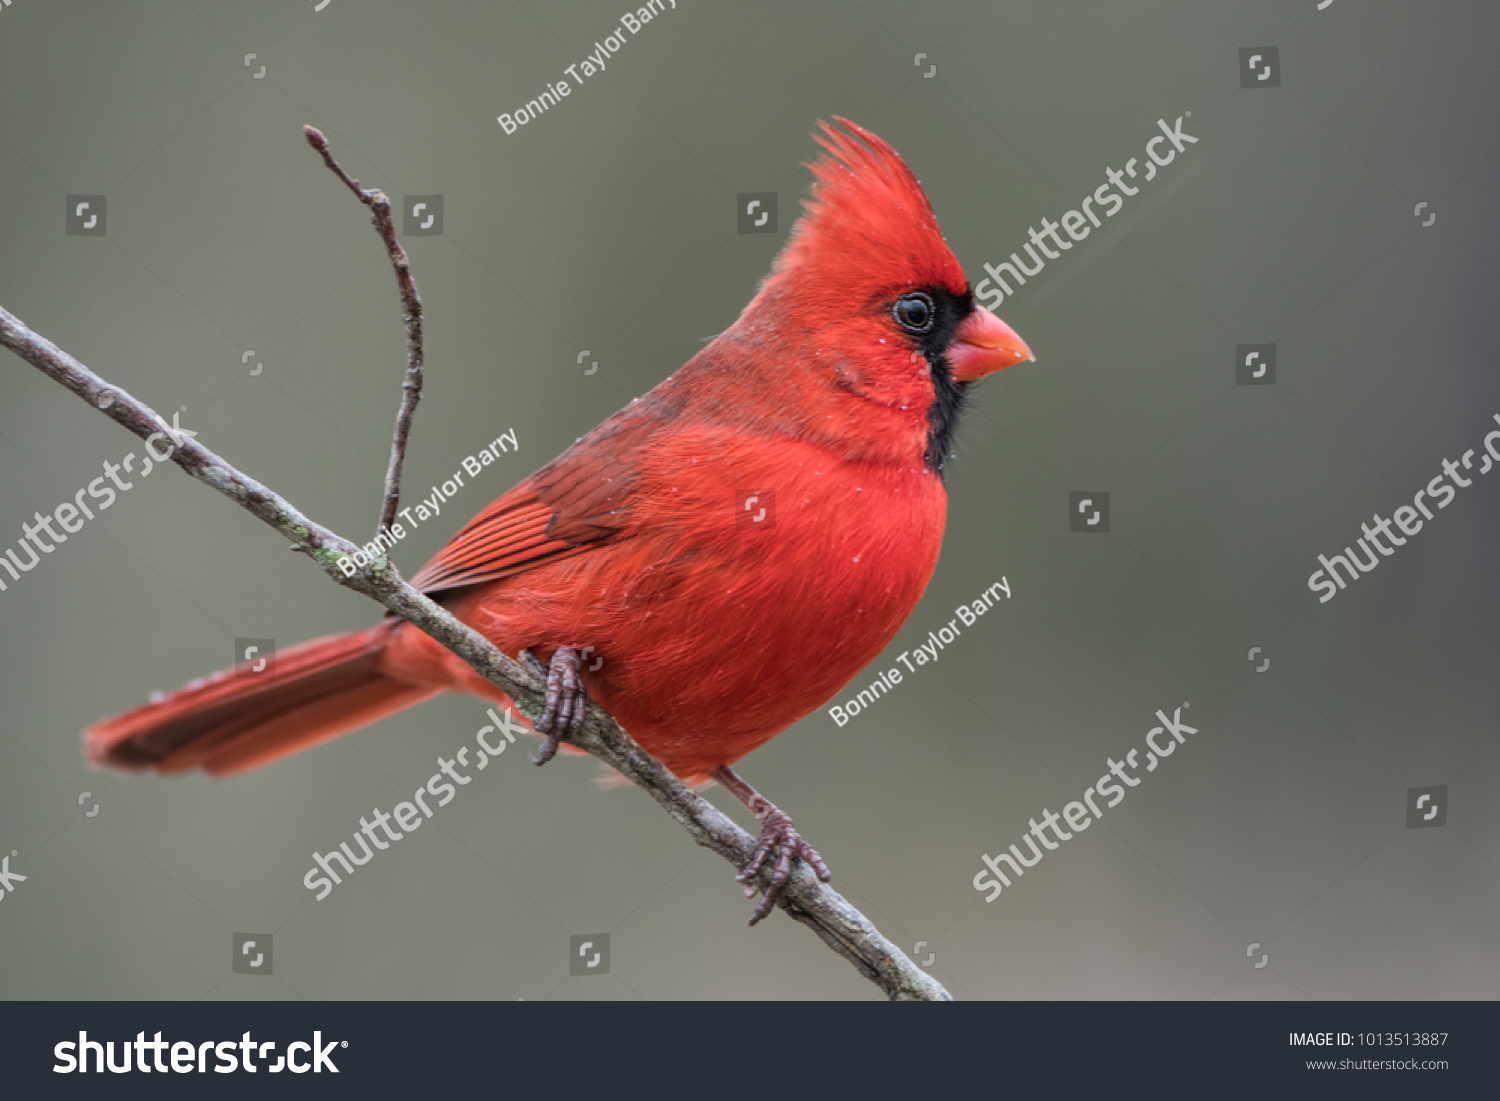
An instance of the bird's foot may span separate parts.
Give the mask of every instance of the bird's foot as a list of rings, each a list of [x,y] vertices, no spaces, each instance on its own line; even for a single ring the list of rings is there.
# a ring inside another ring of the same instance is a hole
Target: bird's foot
[[[582,665],[578,651],[568,647],[558,647],[553,653],[547,673],[547,684],[544,712],[540,721],[532,725],[546,737],[538,754],[531,760],[540,767],[555,757],[560,742],[568,737],[582,726],[586,707],[589,699],[581,677]],[[526,652],[522,658],[530,658],[533,666],[537,665],[533,656]]]
[[[822,882],[831,880],[831,873],[817,852],[797,832],[790,817],[768,803],[769,810],[761,819],[761,830],[756,850],[750,863],[736,879],[746,885],[747,897],[753,897],[754,888],[749,884],[767,861],[774,859],[771,881],[748,923],[752,927],[769,914],[775,906],[783,888],[790,876],[792,859],[799,859],[809,865]]]
[[[771,913],[790,877],[792,860],[801,860],[811,868],[820,881],[829,882],[831,873],[818,853],[799,834],[789,816],[756,792],[726,766],[721,766],[713,775],[754,814],[761,825],[758,842],[749,862],[736,879],[745,886],[746,897],[753,897],[756,889],[753,882],[767,862],[772,866],[771,879],[749,922],[752,927]]]

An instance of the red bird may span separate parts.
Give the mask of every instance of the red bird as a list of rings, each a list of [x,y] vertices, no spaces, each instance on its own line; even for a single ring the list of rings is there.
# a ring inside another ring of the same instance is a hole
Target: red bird
[[[685,782],[720,781],[756,815],[762,830],[745,882],[769,859],[775,872],[750,924],[769,913],[795,859],[805,860],[825,882],[829,871],[785,815],[732,772],[730,765],[829,700],[886,647],[919,602],[938,559],[947,508],[942,468],[971,382],[1033,356],[1007,325],[977,305],[916,178],[889,144],[840,118],[842,129],[823,123],[811,197],[770,273],[736,322],[668,378],[484,509],[411,581],[510,655],[528,650],[550,665],[541,764],[581,717],[585,693],[608,709],[646,750]],[[279,651],[272,680],[218,675],[93,727],[84,735],[91,761],[120,768],[233,774],[366,725],[444,691],[464,691],[508,705],[510,701],[457,657],[405,621],[389,618],[376,626]]]

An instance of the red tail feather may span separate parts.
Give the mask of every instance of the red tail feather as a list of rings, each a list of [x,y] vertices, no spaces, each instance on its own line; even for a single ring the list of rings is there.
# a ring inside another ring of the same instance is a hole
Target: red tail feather
[[[90,727],[84,738],[92,763],[133,770],[152,769],[169,774],[199,767],[216,776],[246,770],[368,724],[429,697],[442,689],[397,680],[383,671],[382,653],[401,622],[389,619],[369,629],[313,640],[276,654],[272,675],[252,674],[246,666],[215,674],[161,699]]]

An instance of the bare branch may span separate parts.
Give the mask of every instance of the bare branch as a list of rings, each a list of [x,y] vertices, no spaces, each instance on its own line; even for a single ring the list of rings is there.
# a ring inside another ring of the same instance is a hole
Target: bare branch
[[[174,434],[172,459],[189,474],[211,486],[280,532],[339,584],[371,597],[448,648],[508,696],[534,722],[544,708],[545,676],[505,656],[484,637],[406,583],[384,555],[375,556],[368,567],[347,575],[337,562],[362,549],[304,516],[290,502],[247,476],[192,437]],[[884,936],[863,914],[799,862],[778,903],[792,918],[809,926],[821,939],[894,1000],[951,1000],[949,993]],[[589,702],[583,726],[568,741],[608,764],[645,791],[702,846],[713,850],[741,871],[749,864],[756,840],[649,756],[597,703]],[[112,385],[0,307],[0,343],[142,439],[157,433],[172,434],[160,415],[124,390]],[[357,193],[359,188],[329,157],[330,165]],[[773,870],[766,866],[757,879],[764,890]],[[415,401],[408,389],[402,404],[409,427],[407,400]]]
[[[424,355],[422,303],[411,275],[406,254],[395,235],[388,198],[378,189],[365,190],[335,161],[326,137],[316,127],[304,126],[304,133],[310,145],[321,154],[325,163],[372,212],[372,220],[385,246],[396,275],[403,310],[408,352],[402,399],[397,415],[381,510],[375,536],[389,530],[398,513],[401,478],[412,419],[422,391]]]

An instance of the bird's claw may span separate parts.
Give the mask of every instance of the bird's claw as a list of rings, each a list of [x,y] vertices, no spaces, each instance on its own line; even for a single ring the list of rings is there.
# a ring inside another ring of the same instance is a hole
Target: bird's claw
[[[790,877],[792,859],[799,859],[809,866],[823,883],[831,880],[831,873],[816,850],[800,837],[789,815],[767,803],[767,809],[760,815],[761,829],[757,846],[749,862],[737,878],[745,887],[747,897],[752,897],[755,889],[751,882],[769,860],[773,861],[771,879],[749,922],[753,926],[770,914]]]
[[[581,678],[581,664],[577,651],[567,647],[558,647],[553,653],[548,671],[544,712],[540,721],[533,724],[536,730],[546,736],[542,747],[532,759],[537,766],[544,765],[556,755],[560,742],[581,728],[589,698]]]

